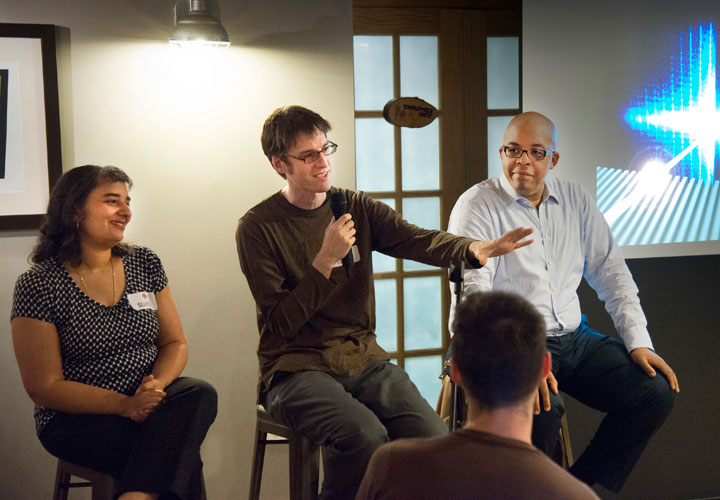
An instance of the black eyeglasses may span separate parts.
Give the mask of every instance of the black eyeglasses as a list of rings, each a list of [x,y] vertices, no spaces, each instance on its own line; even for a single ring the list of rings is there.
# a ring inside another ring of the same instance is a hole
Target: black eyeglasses
[[[551,153],[556,150],[547,151],[541,148],[532,148],[528,150],[522,149],[518,147],[512,146],[503,146],[503,150],[505,154],[508,158],[520,158],[525,153],[527,153],[529,158],[538,161],[543,160],[549,152]]]
[[[328,144],[318,151],[312,151],[307,153],[301,157],[297,157],[286,153],[282,156],[288,156],[288,157],[303,161],[304,163],[309,164],[314,162],[318,159],[320,154],[327,156],[331,155],[335,153],[338,147],[338,145],[329,141]]]

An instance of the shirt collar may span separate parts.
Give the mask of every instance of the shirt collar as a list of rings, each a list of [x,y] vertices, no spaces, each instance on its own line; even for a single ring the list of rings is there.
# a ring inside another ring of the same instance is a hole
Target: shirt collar
[[[526,199],[516,191],[504,175],[499,177],[500,185],[503,197],[507,204],[510,205],[515,202],[518,202],[524,205],[530,204]],[[562,203],[561,202],[560,196],[556,181],[551,171],[546,177],[545,182],[545,189],[543,201],[552,201],[558,204]]]

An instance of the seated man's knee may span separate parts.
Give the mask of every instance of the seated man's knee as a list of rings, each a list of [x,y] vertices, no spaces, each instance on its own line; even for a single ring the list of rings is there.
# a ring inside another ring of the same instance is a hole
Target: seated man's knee
[[[650,383],[646,384],[646,397],[647,405],[653,409],[658,416],[665,418],[673,408],[675,399],[675,395],[668,382],[664,376],[658,374],[651,379]]]
[[[540,401],[541,409],[541,414],[546,413],[549,417],[554,418],[560,419],[565,413],[564,400],[560,394],[555,394],[551,392],[549,395],[550,397],[550,410],[546,411],[542,406],[544,402]]]
[[[388,433],[384,426],[379,421],[374,424],[367,424],[360,425],[354,422],[347,422],[330,445],[338,452],[361,452],[363,449],[369,456],[377,448],[381,445],[389,441]]]
[[[558,431],[561,425],[561,419],[565,412],[564,402],[559,395],[551,395],[551,407],[549,411],[545,411],[542,407],[539,414],[534,416],[532,431],[532,444],[549,456],[553,456],[555,452],[558,438]]]
[[[565,409],[564,402],[563,398],[558,395],[553,394],[551,398],[551,411],[560,419],[565,413]]]
[[[565,412],[564,400],[560,395],[550,394],[550,410],[545,410],[542,405],[542,401],[540,402],[541,408],[540,413],[534,416],[533,427],[533,432],[534,440],[546,440],[549,442],[555,439],[561,424],[561,419]]]

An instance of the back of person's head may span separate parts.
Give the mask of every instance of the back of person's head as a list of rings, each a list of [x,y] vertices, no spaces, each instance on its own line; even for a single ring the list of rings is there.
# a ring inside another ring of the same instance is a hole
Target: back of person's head
[[[272,162],[272,156],[280,157],[288,152],[293,146],[299,133],[312,135],[319,131],[326,135],[331,128],[329,122],[312,110],[296,105],[277,108],[266,120],[263,126],[261,137],[262,149],[267,158]]]
[[[86,165],[71,169],[62,175],[53,188],[50,197],[46,214],[42,223],[38,240],[31,257],[33,262],[39,262],[47,258],[56,257],[61,261],[69,261],[74,265],[79,265],[81,257],[80,233],[78,221],[82,219],[88,197],[93,190],[102,184],[120,182],[126,183],[129,189],[132,185],[132,181],[126,173],[117,167],[109,166],[102,167],[94,165]],[[128,250],[127,245],[122,244],[113,249],[113,255],[125,255]]]
[[[541,375],[546,349],[545,323],[542,317],[530,303],[516,294],[495,291],[485,293],[479,292],[468,295],[457,307],[453,325],[454,360],[462,378],[462,386],[469,396],[485,409],[493,409],[518,403],[535,391]]]

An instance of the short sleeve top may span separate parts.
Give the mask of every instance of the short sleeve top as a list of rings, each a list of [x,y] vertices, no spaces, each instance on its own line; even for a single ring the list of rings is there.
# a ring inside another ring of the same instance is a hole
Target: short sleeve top
[[[79,288],[58,258],[50,258],[35,264],[17,279],[11,317],[25,317],[51,323],[56,327],[59,340],[63,374],[65,379],[111,390],[128,395],[133,394],[144,376],[150,374],[158,353],[155,342],[158,332],[157,306],[154,296],[167,286],[167,278],[159,258],[149,248],[134,246],[130,254],[122,257],[126,278],[126,288],[120,300],[113,306],[107,306],[94,301]],[[38,434],[58,412],[40,405],[35,405],[35,421]]]

